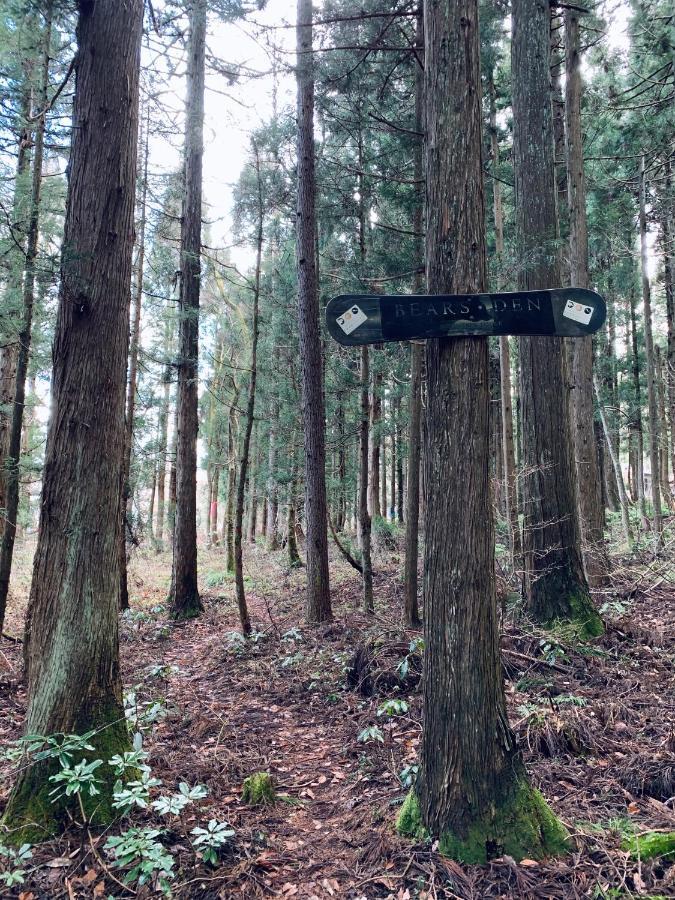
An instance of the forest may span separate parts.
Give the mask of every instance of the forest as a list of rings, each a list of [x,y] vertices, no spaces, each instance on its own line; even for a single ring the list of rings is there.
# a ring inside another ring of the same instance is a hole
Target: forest
[[[675,16],[671,0],[69,0],[0,0],[0,896],[11,898],[317,898],[453,900],[664,900],[675,895]]]

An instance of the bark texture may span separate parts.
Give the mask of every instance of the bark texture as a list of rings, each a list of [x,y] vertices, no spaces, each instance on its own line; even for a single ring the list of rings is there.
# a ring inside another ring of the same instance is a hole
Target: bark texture
[[[563,342],[555,338],[523,337],[519,339],[523,463],[525,471],[523,481],[525,586],[529,611],[535,619],[548,624],[558,619],[578,622],[581,633],[588,636],[602,632],[602,623],[591,602],[582,563],[576,497],[576,484],[570,435],[566,369]],[[512,19],[512,52],[516,221],[520,264],[517,287],[524,290],[554,287],[560,283],[549,56],[549,4],[543,0],[514,0]]]
[[[309,622],[320,622],[331,618],[328,560],[327,512],[325,466],[325,417],[323,387],[323,372],[319,318],[319,303],[315,248],[316,218],[315,202],[316,198],[314,132],[314,85],[312,43],[312,0],[298,0],[297,15],[297,114],[298,144],[297,235],[298,309],[301,368],[301,399],[304,428],[305,470],[305,500],[307,579],[306,617]]]
[[[540,797],[530,788],[507,721],[498,645],[498,621],[494,579],[494,534],[488,461],[490,433],[488,341],[484,338],[428,340],[427,345],[427,397],[424,462],[426,481],[424,717],[420,772],[415,794],[409,798],[399,818],[399,829],[409,833],[425,828],[440,839],[441,851],[464,862],[482,862],[505,853],[517,858],[546,855],[563,847],[566,835]],[[480,292],[486,289],[485,221],[482,171],[478,7],[476,0],[449,0],[425,5],[427,136],[426,268],[428,293]]]
[[[188,45],[184,195],[181,234],[181,267],[178,380],[177,387],[176,496],[170,612],[174,619],[181,620],[198,616],[203,609],[197,584],[197,505],[196,492],[198,412],[198,346],[199,324],[203,144],[206,15],[206,0],[194,0],[190,13],[190,33]]]
[[[604,542],[604,514],[594,428],[593,387],[593,342],[591,336],[571,341],[571,385],[572,389],[571,404],[573,444],[575,457],[583,557],[588,578],[600,584],[606,577],[609,565]],[[581,116],[582,85],[580,68],[579,13],[568,8],[565,12],[565,58],[566,72],[565,95],[567,181],[569,218],[570,284],[575,287],[588,288],[588,238]]]
[[[124,415],[138,115],[138,91],[142,11],[142,0],[124,0],[118,3],[80,3],[78,19],[74,123],[61,268],[61,284],[53,354],[52,411],[47,440],[39,535],[35,558],[25,641],[28,685],[27,734],[83,733],[96,728],[93,755],[104,759],[130,748],[122,704],[118,640],[120,493],[124,437]],[[22,768],[5,811],[4,824],[15,830],[11,840],[36,840],[56,830],[66,817],[65,800],[52,803],[45,765]],[[111,819],[112,779],[104,779],[96,804],[95,820]]]
[[[42,51],[40,84],[36,99],[36,107],[41,113],[38,118],[35,131],[27,237],[22,296],[22,318],[17,347],[13,403],[11,407],[9,438],[3,473],[0,477],[6,491],[5,501],[6,507],[5,521],[0,544],[0,633],[3,627],[9,587],[20,500],[20,466],[26,397],[26,385],[30,356],[39,232],[42,171],[50,65],[50,48],[52,32],[52,2],[46,3],[41,41]]]

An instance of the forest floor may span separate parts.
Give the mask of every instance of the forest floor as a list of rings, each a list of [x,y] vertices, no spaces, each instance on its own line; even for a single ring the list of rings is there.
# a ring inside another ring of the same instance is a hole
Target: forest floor
[[[675,587],[660,561],[618,566],[612,585],[595,595],[608,625],[605,636],[581,647],[564,634],[539,631],[524,621],[517,606],[504,605],[504,662],[509,710],[532,779],[574,836],[576,850],[564,859],[546,862],[500,858],[485,866],[461,866],[438,855],[433,845],[399,839],[392,826],[406,791],[403,781],[417,758],[421,730],[420,657],[414,642],[422,634],[401,628],[401,555],[392,550],[378,553],[375,579],[376,617],[359,613],[360,577],[337,558],[331,562],[335,622],[313,629],[302,624],[304,571],[288,571],[284,555],[247,547],[247,590],[255,631],[248,645],[238,639],[233,583],[224,575],[222,550],[202,550],[200,560],[205,611],[199,619],[173,627],[167,620],[164,605],[170,571],[170,556],[137,550],[129,569],[133,608],[121,620],[121,650],[125,690],[135,692],[135,706],[148,712],[143,737],[153,774],[171,791],[182,781],[206,785],[209,794],[168,825],[149,809],[131,814],[132,824],[165,828],[161,841],[175,857],[173,896],[205,898],[253,897],[344,898],[590,898],[675,897],[675,860],[635,861],[620,846],[633,832],[675,829]],[[100,834],[90,839],[75,827],[67,835],[34,848],[24,885],[3,894],[24,899],[132,896],[118,882],[125,870],[113,869]],[[0,742],[19,738],[25,709],[20,644],[3,638],[0,648]],[[211,819],[229,822],[236,833],[215,867],[200,861],[187,841],[188,830]],[[30,548],[24,548],[13,581],[8,633],[20,635],[30,573]],[[243,779],[261,770],[272,774],[279,796],[273,805],[252,808],[241,801]],[[409,709],[393,715],[377,715],[383,703],[393,698],[405,699]],[[1,762],[0,806],[11,782],[11,763]],[[151,884],[137,889],[139,898],[154,894]]]

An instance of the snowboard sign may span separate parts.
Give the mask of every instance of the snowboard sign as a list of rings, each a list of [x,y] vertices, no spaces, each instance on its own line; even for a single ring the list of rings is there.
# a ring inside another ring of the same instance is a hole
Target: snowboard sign
[[[351,346],[394,341],[445,337],[511,335],[582,337],[595,333],[605,321],[606,307],[603,298],[595,292],[579,288],[561,288],[549,290],[450,295],[342,295],[330,300],[326,308],[326,325],[331,336],[341,344]]]

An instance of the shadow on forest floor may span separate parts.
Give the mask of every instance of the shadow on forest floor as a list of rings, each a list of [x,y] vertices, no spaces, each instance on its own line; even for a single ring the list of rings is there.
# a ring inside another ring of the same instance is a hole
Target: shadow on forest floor
[[[360,595],[359,576],[335,558],[332,562],[334,623],[312,629],[302,624],[303,571],[287,571],[283,553],[269,555],[256,546],[247,552],[247,587],[255,638],[245,646],[238,638],[233,582],[223,575],[224,557],[219,549],[201,551],[200,568],[206,611],[200,619],[174,627],[167,622],[163,606],[170,572],[170,556],[139,551],[129,568],[132,609],[121,621],[121,651],[125,689],[135,689],[136,703],[159,702],[163,714],[147,727],[144,741],[153,773],[171,791],[182,781],[207,785],[208,797],[161,839],[176,859],[173,896],[200,898],[261,897],[438,898],[620,898],[638,896],[675,897],[675,865],[664,861],[634,862],[619,846],[634,831],[675,829],[675,586],[661,583],[652,570],[622,568],[620,579],[596,598],[609,624],[606,635],[587,646],[572,646],[563,634],[538,631],[517,619],[517,609],[507,610],[503,646],[508,708],[532,778],[576,838],[576,851],[565,859],[542,863],[501,858],[483,867],[463,867],[438,855],[433,846],[398,839],[392,825],[418,752],[420,735],[419,655],[413,641],[421,634],[401,628],[401,557],[393,552],[378,558],[375,585],[377,616],[370,619],[357,611]],[[132,896],[112,880],[76,829],[67,835],[35,849],[26,883],[14,891],[21,899]],[[19,681],[21,645],[2,639],[0,661],[0,736],[4,744],[20,735],[26,695]],[[196,862],[184,834],[209,819],[227,820],[236,832],[231,847],[215,867]],[[280,799],[272,806],[250,807],[240,802],[243,779],[259,770],[272,773]],[[19,635],[30,573],[27,547],[16,569],[7,631]],[[138,810],[131,823],[158,826],[154,813]],[[384,702],[402,698],[393,715],[380,714]],[[3,763],[3,800],[11,777],[9,763]],[[151,896],[148,884],[136,895]]]

